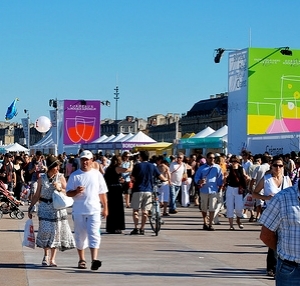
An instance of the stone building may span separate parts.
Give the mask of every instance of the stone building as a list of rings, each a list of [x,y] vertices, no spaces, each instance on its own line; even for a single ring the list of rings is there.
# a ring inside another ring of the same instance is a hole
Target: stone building
[[[125,116],[127,117],[123,120],[117,120],[107,119],[101,120],[101,135],[108,135],[106,136],[121,134],[119,133],[127,134],[131,133],[134,134],[138,132],[139,131],[144,130],[147,128],[147,124],[146,120],[139,118],[135,118],[132,116]]]
[[[197,133],[202,130],[209,126],[214,129],[217,130],[227,124],[228,104],[228,93],[219,93],[221,94],[211,95],[209,99],[202,100],[195,103],[193,107],[188,111],[186,115],[182,117],[180,121],[181,129],[182,134],[191,133]]]

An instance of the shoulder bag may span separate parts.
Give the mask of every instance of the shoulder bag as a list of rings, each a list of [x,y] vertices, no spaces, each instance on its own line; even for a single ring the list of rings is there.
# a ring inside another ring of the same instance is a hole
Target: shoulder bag
[[[64,209],[73,205],[73,198],[67,196],[63,193],[56,190],[55,189],[52,195],[52,197],[53,205],[54,209],[59,210]]]

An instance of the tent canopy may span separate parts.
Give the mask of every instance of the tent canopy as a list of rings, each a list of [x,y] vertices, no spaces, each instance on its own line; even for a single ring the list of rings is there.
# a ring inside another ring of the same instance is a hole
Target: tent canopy
[[[215,130],[210,127],[206,127],[206,128],[199,132],[193,136],[191,137],[194,138],[203,138],[210,135],[211,134],[215,132]]]
[[[17,143],[13,143],[15,144],[12,144],[8,146],[5,148],[3,148],[7,151],[5,152],[26,152],[30,151],[26,148]]]
[[[224,142],[227,142],[227,135],[228,129],[227,125],[224,125],[223,127],[212,133],[203,137],[195,137],[184,139],[180,139],[179,144],[178,143],[179,148],[193,149],[198,148],[222,148],[224,144]],[[204,135],[207,131],[206,129],[202,130]],[[210,132],[214,129],[210,130],[208,131]],[[200,131],[198,134],[201,133]]]
[[[162,151],[167,149],[171,149],[173,144],[172,143],[164,142],[156,142],[158,143],[153,143],[142,145],[138,145],[133,148],[134,152],[143,150],[152,151]]]

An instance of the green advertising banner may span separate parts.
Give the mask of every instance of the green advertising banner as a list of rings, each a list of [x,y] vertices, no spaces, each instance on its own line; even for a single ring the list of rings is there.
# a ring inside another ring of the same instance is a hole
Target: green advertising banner
[[[249,48],[248,59],[248,101],[247,134],[266,134],[279,133],[300,132],[300,50],[295,50],[291,49],[293,55],[283,55],[280,49],[253,48]]]

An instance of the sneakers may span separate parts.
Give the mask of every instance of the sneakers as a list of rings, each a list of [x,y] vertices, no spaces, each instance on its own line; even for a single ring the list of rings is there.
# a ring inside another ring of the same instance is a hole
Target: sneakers
[[[177,214],[179,212],[176,210],[170,210],[169,213],[172,214]]]
[[[240,224],[238,225],[240,229],[244,229],[244,228],[243,224]]]
[[[136,228],[134,228],[130,233],[130,235],[138,235],[139,233],[138,229]]]
[[[209,225],[207,230],[210,231],[215,231],[214,227],[211,225]]]
[[[101,267],[102,263],[101,261],[97,260],[93,260],[91,264],[91,270],[98,270],[99,267]]]
[[[144,235],[145,233],[144,229],[140,229],[139,232],[140,235]]]
[[[163,213],[162,216],[170,216],[170,214],[168,213]]]
[[[203,224],[203,230],[208,230],[208,228],[209,228],[207,224]]]
[[[273,270],[268,270],[267,272],[267,276],[274,277],[275,277],[275,274]]]

